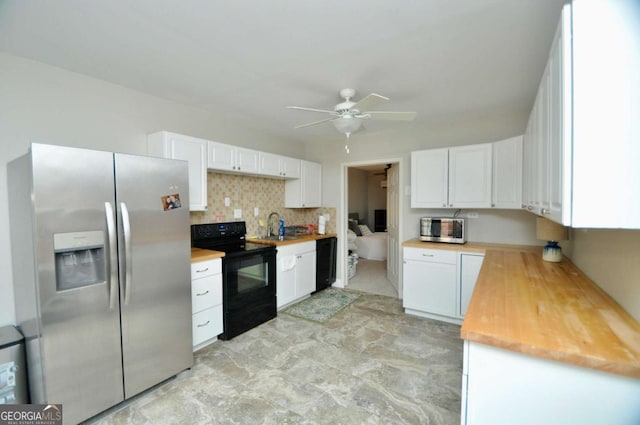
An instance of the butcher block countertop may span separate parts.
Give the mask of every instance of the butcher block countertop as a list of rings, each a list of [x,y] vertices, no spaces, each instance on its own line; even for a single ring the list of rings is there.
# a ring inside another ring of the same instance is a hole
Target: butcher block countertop
[[[191,263],[215,259],[224,257],[225,253],[223,252],[211,250],[196,248],[191,248]]]
[[[337,236],[336,234],[330,233],[328,234],[320,235],[316,234],[308,235],[302,235],[298,236],[294,239],[280,241],[278,240],[268,240],[248,237],[246,242],[269,245],[280,246],[290,245],[304,242],[313,241],[320,239],[328,238]]]
[[[461,330],[461,337],[466,340],[477,342],[540,357],[640,379],[640,324],[615,301],[565,257],[559,264],[542,261],[540,247],[520,247],[488,245],[484,248],[485,258]],[[418,247],[464,251],[484,244],[449,245],[424,243]],[[403,246],[415,246],[408,241]]]

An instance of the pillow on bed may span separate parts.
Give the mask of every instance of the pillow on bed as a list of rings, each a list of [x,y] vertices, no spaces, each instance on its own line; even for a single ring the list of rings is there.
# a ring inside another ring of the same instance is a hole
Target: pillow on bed
[[[353,220],[349,220],[349,229],[351,229],[356,235],[357,236],[362,236],[362,233],[359,227],[358,226],[357,221]]]
[[[366,224],[358,225],[359,229],[360,228],[362,235],[363,236],[371,236],[373,233],[368,227]]]

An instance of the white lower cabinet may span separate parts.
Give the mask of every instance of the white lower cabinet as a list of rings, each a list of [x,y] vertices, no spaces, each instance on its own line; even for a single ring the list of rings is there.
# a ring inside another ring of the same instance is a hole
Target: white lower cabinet
[[[460,293],[459,316],[464,317],[472,295],[482,264],[484,257],[482,254],[459,253],[459,283]]]
[[[192,300],[192,323],[193,343],[194,351],[216,340],[217,336],[223,332],[222,263],[222,259],[214,259],[212,260],[202,261],[191,264]]]
[[[638,424],[640,416],[637,406],[640,399],[640,383],[638,379],[542,358],[466,340],[464,346],[462,388],[461,425],[474,425],[516,424],[521,425],[564,425],[569,424],[592,425],[627,425]]]
[[[277,299],[277,308],[280,309],[292,303],[309,295],[315,290],[316,284],[315,280],[316,276],[316,256],[315,241],[305,242],[282,246],[277,247],[277,268],[276,277]]]
[[[483,258],[482,254],[470,254],[458,251],[405,247],[403,259],[403,306],[406,313],[453,323],[461,324],[463,318],[481,266]]]

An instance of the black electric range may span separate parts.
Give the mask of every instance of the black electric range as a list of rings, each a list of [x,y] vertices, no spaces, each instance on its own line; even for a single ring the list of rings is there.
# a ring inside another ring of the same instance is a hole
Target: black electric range
[[[276,246],[258,244],[246,242],[246,222],[239,222],[211,223],[191,226],[192,247],[220,251],[226,253],[222,260],[223,284],[223,312],[224,332],[218,336],[223,340],[228,340],[258,325],[276,317]]]

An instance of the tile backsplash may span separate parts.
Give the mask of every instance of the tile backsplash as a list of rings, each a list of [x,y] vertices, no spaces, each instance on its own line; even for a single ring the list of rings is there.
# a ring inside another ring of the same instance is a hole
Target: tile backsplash
[[[284,208],[285,186],[285,181],[280,179],[209,172],[207,184],[208,198],[208,210],[204,212],[190,212],[191,224],[234,221],[246,221],[248,235],[257,235],[259,231],[259,218],[266,223],[270,212],[277,212],[285,221],[285,225],[296,225],[317,224],[319,214],[329,214],[331,219],[327,223],[327,233],[336,233],[335,221],[336,217],[336,208],[309,208],[297,209]],[[234,218],[234,213],[237,209],[241,210],[242,218]],[[229,198],[230,206],[225,206],[225,198]],[[258,216],[254,216],[255,207],[259,212]]]

